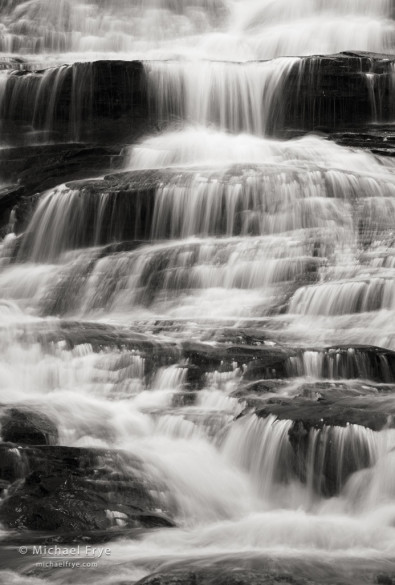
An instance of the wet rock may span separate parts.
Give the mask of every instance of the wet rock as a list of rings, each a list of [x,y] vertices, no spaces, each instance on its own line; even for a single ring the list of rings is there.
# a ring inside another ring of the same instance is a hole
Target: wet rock
[[[197,400],[197,392],[176,392],[172,397],[172,407],[178,408],[183,407],[194,406]]]
[[[286,82],[284,90],[284,117],[282,121],[283,127],[301,128],[305,130],[313,129],[328,132],[338,129],[365,125],[373,121],[373,110],[378,105],[381,120],[390,121],[393,115],[392,94],[392,69],[395,56],[358,52],[344,52],[334,55],[304,57],[301,62],[296,64]],[[374,100],[372,104],[372,91],[368,75],[372,75]]]
[[[210,568],[206,569],[197,569],[189,571],[184,569],[177,570],[172,572],[165,572],[155,574],[139,581],[135,585],[316,585],[312,580],[301,577],[294,576],[285,571],[277,574],[273,571],[267,570],[253,570],[243,569]]]
[[[269,394],[276,393],[277,390],[284,386],[284,380],[274,380],[264,379],[246,383],[242,381],[237,389],[230,395],[233,397],[238,399],[241,404],[246,405],[247,410],[253,408],[258,410],[264,404],[266,404]]]
[[[52,422],[48,416],[31,408],[30,409],[14,408],[9,408],[0,413],[1,434],[3,441],[8,442],[15,443],[19,445],[55,445],[58,440],[58,431],[56,425]]]
[[[20,64],[8,79],[2,108],[4,121],[10,125],[9,136],[14,137],[18,128],[23,132],[33,125],[35,130],[45,130],[62,139],[69,138],[107,142],[126,141],[130,143],[142,134],[153,130],[161,121],[150,112],[146,78],[143,64],[139,61],[109,61],[89,63],[77,63],[71,66],[40,71],[18,70]],[[273,134],[286,128],[297,129],[304,131],[313,129],[327,132],[348,127],[365,126],[373,121],[373,111],[378,110],[381,122],[391,121],[393,115],[392,84],[392,69],[395,56],[360,52],[345,52],[334,55],[320,55],[303,57],[290,71],[285,79],[281,99],[282,107],[269,129]],[[47,105],[51,100],[53,107],[49,129]],[[41,86],[40,101],[35,100]],[[76,97],[74,89],[78,84],[79,91]]]
[[[67,447],[36,447],[23,449],[22,453],[27,462],[27,472],[23,480],[19,480],[11,486],[8,497],[0,505],[0,520],[7,527],[22,530],[47,531],[63,534],[107,530],[110,539],[112,529],[146,527],[168,527],[174,524],[165,513],[160,511],[164,505],[163,486],[156,486],[148,481],[141,462],[126,453],[100,449],[83,449]]]
[[[219,328],[208,331],[202,336],[202,341],[208,341],[220,343],[226,343],[236,345],[242,345],[259,346],[264,345],[268,338],[267,332],[260,329],[243,327],[244,328],[233,327],[235,328]]]
[[[395,352],[391,350],[374,346],[364,345],[339,345],[320,349],[298,349],[289,355],[293,358],[286,365],[285,372],[287,377],[313,376],[319,378],[336,380],[337,379],[359,379],[388,384],[395,382]]]
[[[323,377],[330,377],[330,360],[334,358],[341,364],[337,373],[337,377],[354,378],[359,378],[376,381],[380,383],[390,383],[395,382],[395,352],[388,349],[375,346],[361,345],[340,345],[330,347],[325,349],[326,354],[329,358],[324,362],[323,373]]]
[[[112,146],[75,143],[57,143],[53,144],[34,145],[3,148],[0,152],[0,178],[10,183],[17,182],[24,185],[32,191],[50,188],[66,180],[70,181],[94,176],[95,172],[102,175],[104,171],[118,168],[121,164],[120,152],[122,146]]]
[[[212,344],[188,341],[181,344],[181,352],[188,364],[187,382],[194,388],[202,387],[206,374],[212,372],[226,373],[238,370],[243,373],[243,381],[248,384],[253,381],[287,377],[287,365],[289,357],[296,355],[293,349],[283,347],[258,343],[251,345],[244,344],[238,345]]]
[[[12,55],[2,55],[0,58],[0,70],[10,70],[25,69],[29,65],[22,58]],[[3,8],[3,4],[0,7]]]
[[[30,72],[26,70],[14,71],[8,78],[2,102],[2,118],[9,125],[8,132],[10,138],[30,127],[36,131],[45,131],[45,135],[60,140],[82,140],[106,143],[135,138],[148,130],[148,102],[146,90],[146,82],[143,64],[138,61],[108,61],[88,63],[78,63],[53,69]],[[7,138],[7,128],[3,128],[3,132]],[[53,104],[50,109],[48,103]]]
[[[261,557],[249,561],[241,559],[214,562],[206,559],[199,564],[191,562],[165,568],[139,581],[134,585],[320,585],[324,583],[328,585],[349,585],[355,583],[389,585],[393,583],[394,574],[386,571],[379,572],[373,563],[360,562],[360,566],[356,566],[355,561],[346,560],[342,563],[321,562],[311,559],[307,562],[290,559],[275,560]],[[118,585],[126,585],[125,581]]]
[[[39,192],[52,188],[66,180],[70,181],[94,176],[107,170],[114,169],[121,165],[122,159],[120,155],[121,147],[113,146],[97,146],[77,144],[53,144],[49,145],[21,146],[13,148],[4,148],[0,150],[0,179],[10,185],[0,190],[0,229],[9,222],[11,210],[14,210],[14,220],[13,231],[18,234],[25,229],[33,213]]]
[[[341,145],[356,148],[368,149],[375,154],[382,156],[395,157],[395,135],[393,127],[392,125],[382,125],[378,126],[361,128],[351,128],[346,132],[335,132],[330,135],[330,138]]]
[[[27,472],[28,468],[28,464],[22,449],[11,443],[0,443],[0,480],[4,483],[4,487],[8,487],[17,480],[23,478]]]
[[[155,190],[157,185],[163,177],[160,173],[153,171],[149,173],[144,172],[120,173],[108,176],[104,180],[75,182],[66,184],[72,189],[80,191],[84,207],[84,234],[75,233],[73,237],[82,240],[83,245],[96,244],[105,244],[114,240],[116,235],[116,240],[148,240],[151,233],[155,199]],[[98,237],[97,230],[98,205],[101,207],[103,230]],[[101,194],[105,196],[105,206],[100,196]]]
[[[376,581],[377,585],[394,585],[395,583],[395,574],[388,574],[382,573],[377,576],[377,577]]]
[[[17,205],[24,192],[23,188],[17,185],[12,185],[4,188],[0,189],[0,237],[4,237],[7,232],[7,226],[10,221],[10,214],[13,207]]]
[[[395,410],[392,399],[388,400],[386,396],[381,399],[374,394],[365,396],[356,394],[341,395],[335,388],[333,397],[329,390],[320,396],[321,388],[317,388],[316,398],[310,389],[310,397],[298,396],[293,398],[281,396],[271,397],[256,408],[256,416],[265,418],[273,416],[280,420],[292,421],[288,431],[288,439],[295,456],[287,462],[287,470],[303,483],[308,483],[310,488],[317,492],[320,496],[329,497],[339,494],[349,477],[358,470],[369,467],[374,463],[372,456],[377,439],[374,432],[389,426],[395,426]]]
[[[285,349],[277,347],[268,347],[262,349],[259,354],[255,356],[254,360],[249,361],[246,369],[243,375],[243,379],[247,381],[262,379],[271,379],[288,377],[288,367],[289,358],[297,354],[291,349]]]
[[[329,426],[345,427],[350,424],[357,425],[376,431],[383,429],[388,424],[390,412],[384,411],[380,404],[375,411],[373,400],[362,401],[358,399],[354,401],[348,398],[334,401],[329,398],[319,398],[315,401],[307,398],[298,397],[294,398],[272,398],[267,401],[264,407],[257,410],[256,415],[263,417],[273,415],[282,420],[294,420],[308,432],[312,427],[318,429]],[[395,417],[395,407],[391,415]],[[395,427],[395,418],[393,423]]]

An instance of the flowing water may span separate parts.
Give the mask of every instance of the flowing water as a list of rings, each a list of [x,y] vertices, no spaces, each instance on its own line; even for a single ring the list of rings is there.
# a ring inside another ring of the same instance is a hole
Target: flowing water
[[[315,134],[284,141],[275,136],[283,121],[282,90],[285,78],[301,66],[300,56],[349,50],[392,51],[395,39],[394,5],[390,0],[174,0],[0,0],[0,48],[6,57],[17,53],[31,63],[70,63],[41,73],[0,72],[0,113],[9,119],[18,116],[50,138],[59,90],[72,69],[73,108],[66,115],[71,138],[78,139],[87,99],[81,88],[91,69],[73,69],[73,62],[102,58],[143,59],[151,108],[161,122],[159,131],[125,148],[125,172],[159,177],[149,195],[143,188],[137,199],[93,180],[60,185],[42,193],[23,236],[14,236],[12,213],[8,233],[0,245],[0,405],[23,405],[47,414],[58,425],[60,445],[127,450],[143,462],[143,475],[156,485],[164,484],[177,527],[148,531],[111,543],[111,555],[94,571],[36,570],[33,556],[21,557],[12,545],[6,550],[10,562],[1,577],[5,583],[36,585],[40,583],[133,583],[169,563],[275,562],[320,583],[371,583],[371,572],[395,572],[395,361],[390,350],[395,350],[395,164],[391,159],[340,146]],[[185,351],[186,343],[204,341],[206,348],[230,347],[220,336],[247,328],[265,333],[258,346],[287,353],[284,369],[266,368],[261,377],[269,389],[257,398],[260,409],[279,397],[288,404],[307,397],[332,401],[348,414],[347,408],[370,409],[386,420],[379,428],[363,419],[312,425],[295,452],[293,417],[255,416],[247,395],[249,366],[237,360],[204,370],[198,391],[190,382],[194,365]],[[366,76],[366,86],[371,95],[373,124],[381,117],[373,73]],[[373,355],[364,345],[384,348]]]
[[[295,0],[291,6],[287,0],[62,0],[55,3],[51,0],[3,0],[0,46],[4,52],[24,54],[83,53],[96,54],[133,53],[135,58],[172,57],[182,56],[226,60],[270,59],[277,56],[303,55],[335,52],[354,49],[380,52],[393,46],[393,5],[391,0],[346,0]]]

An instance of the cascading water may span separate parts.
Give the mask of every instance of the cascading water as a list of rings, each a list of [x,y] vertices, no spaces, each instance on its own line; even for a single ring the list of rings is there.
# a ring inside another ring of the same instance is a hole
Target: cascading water
[[[3,24],[0,39],[2,51],[26,54],[64,52],[87,53],[133,53],[134,58],[145,58],[159,55],[169,57],[182,55],[231,60],[270,59],[277,56],[329,53],[356,48],[371,51],[383,51],[393,46],[394,27],[390,19],[393,14],[391,0],[379,0],[373,3],[366,0],[351,0],[347,2],[312,0],[297,0],[290,6],[288,1],[256,0],[151,0],[147,1],[135,0],[96,0],[92,3],[85,0],[60,0],[55,4],[49,0],[34,0],[27,2],[3,2]]]
[[[390,57],[348,53],[343,63],[335,51],[392,51],[395,45],[394,4],[388,0],[119,0],[0,0],[0,47],[5,63],[0,75],[0,146],[10,158],[0,168],[0,179],[19,172],[16,205],[7,204],[14,191],[0,188],[0,436],[0,526],[0,580],[17,585],[43,583],[135,583],[156,571],[171,574],[145,583],[220,585],[280,583],[337,585],[391,583],[395,574],[395,328],[395,255],[394,251],[395,165],[383,146],[366,150],[337,145],[360,124],[369,140],[380,125],[394,123],[394,63]],[[31,543],[110,541],[111,555],[101,559],[95,571],[37,567]],[[101,153],[100,137],[109,134],[112,173],[100,161],[91,173],[74,167],[81,150],[88,158]],[[17,166],[20,143],[25,161],[49,159],[42,182],[25,183],[27,165]],[[32,417],[33,425],[22,433],[9,422]],[[327,103],[328,81],[335,75],[335,98]],[[313,128],[335,134],[335,140],[305,132]],[[355,118],[348,120],[349,102],[355,102]],[[56,154],[65,145],[72,150],[63,158]],[[15,543],[27,546],[27,556],[19,554]],[[131,108],[136,114],[132,125],[127,117]]]

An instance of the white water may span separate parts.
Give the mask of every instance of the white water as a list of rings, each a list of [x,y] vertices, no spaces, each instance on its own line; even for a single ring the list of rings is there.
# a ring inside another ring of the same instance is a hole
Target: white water
[[[165,130],[128,148],[127,172],[158,170],[163,174],[155,189],[151,223],[145,232],[133,218],[133,198],[117,198],[106,188],[97,193],[74,185],[61,185],[42,194],[22,241],[8,235],[0,247],[0,404],[23,405],[48,414],[57,423],[61,444],[79,447],[122,449],[141,458],[143,475],[156,485],[166,487],[165,503],[172,511],[178,528],[151,531],[111,544],[111,558],[103,561],[96,572],[71,574],[62,570],[42,576],[52,583],[94,583],[135,582],[170,561],[276,559],[282,568],[292,559],[301,575],[309,564],[316,580],[337,567],[359,585],[361,570],[394,571],[395,525],[395,494],[393,362],[382,353],[375,358],[362,349],[322,349],[331,345],[372,344],[395,350],[394,226],[395,216],[395,167],[391,159],[339,146],[316,135],[285,141],[266,138],[282,121],[282,85],[302,55],[352,50],[392,51],[395,29],[389,0],[225,0],[102,0],[96,2],[33,0],[27,2],[7,1],[1,4],[0,46],[4,53],[22,54],[36,64],[107,58],[143,59],[153,108]],[[304,436],[305,451],[296,453],[289,434],[294,428],[292,420],[240,415],[247,405],[231,394],[249,383],[245,364],[224,364],[205,374],[195,398],[189,385],[189,362],[181,355],[183,342],[207,340],[206,350],[216,348],[221,331],[250,324],[268,336],[261,348],[303,347],[288,358],[281,375],[270,367],[262,374],[273,389],[258,394],[259,407],[274,399],[313,398],[309,404],[316,408],[323,396],[342,406],[377,411],[389,420],[380,432],[358,424],[313,426]],[[51,134],[57,96],[67,69],[50,69],[37,84],[37,74],[0,76],[0,110],[6,84],[13,92],[6,102],[10,119],[22,109],[28,122]],[[78,139],[82,113],[78,102],[82,83],[90,84],[90,65],[73,71],[74,102],[65,119],[72,138]],[[7,583],[35,585],[41,581],[23,574],[32,559],[19,559],[0,576]],[[380,104],[375,101],[376,78],[367,74],[373,121],[380,122]],[[137,246],[107,248],[125,240],[141,240]],[[168,356],[169,363],[151,360],[151,353]],[[269,64],[242,62],[280,57]]]
[[[294,0],[290,6],[288,0],[209,0],[152,0],[142,2],[138,0],[114,0],[89,2],[85,0],[34,0],[22,2],[7,0],[4,7],[0,42],[3,51],[29,54],[63,52],[91,55],[123,54],[135,58],[169,58],[182,56],[226,60],[270,59],[277,56],[304,55],[315,53],[333,53],[343,50],[357,49],[380,52],[390,49],[394,43],[394,26],[391,17],[391,0],[366,1],[352,0],[345,2],[334,0]]]

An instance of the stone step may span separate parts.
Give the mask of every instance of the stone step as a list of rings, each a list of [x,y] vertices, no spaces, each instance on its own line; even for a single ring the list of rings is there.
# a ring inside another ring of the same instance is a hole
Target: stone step
[[[97,61],[34,71],[17,69],[9,74],[2,84],[1,116],[4,136],[14,134],[17,127],[23,134],[32,129],[67,139],[99,140],[109,142],[135,139],[143,133],[173,122],[175,116],[181,118],[185,115],[184,100],[185,83],[182,79],[183,71],[190,71],[191,64],[186,61],[177,64],[182,74],[173,80],[171,72],[161,71],[160,80],[164,80],[172,91],[165,103],[160,93],[163,83],[157,87],[149,81],[146,68],[151,66],[138,61]],[[252,64],[209,63],[204,67],[212,67],[223,76],[223,84],[205,87],[210,97],[213,120],[228,111],[230,120],[241,109],[241,119],[229,129],[259,133],[264,129],[271,134],[290,128],[306,131],[319,129],[333,131],[374,122],[386,122],[394,119],[394,55],[349,52],[335,55],[297,58],[290,61],[280,83],[275,69],[284,67],[282,60],[270,62],[269,73],[267,62],[254,62],[253,76],[259,80],[259,69],[268,82],[262,91],[262,102],[252,101],[267,121],[255,128],[246,127],[243,119],[254,125],[254,114],[249,111],[252,100],[244,100],[241,92],[234,93],[234,83],[244,87]],[[151,62],[155,67],[166,68],[166,62]],[[228,125],[225,119],[220,125]]]

